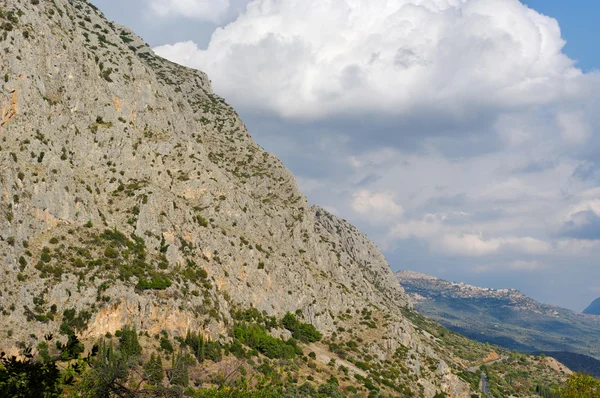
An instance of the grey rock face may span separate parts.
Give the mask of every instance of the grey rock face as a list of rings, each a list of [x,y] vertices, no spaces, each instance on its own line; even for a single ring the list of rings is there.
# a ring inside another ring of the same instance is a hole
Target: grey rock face
[[[417,357],[436,354],[399,310],[412,305],[377,247],[355,228],[318,207],[311,207],[296,185],[295,179],[279,160],[254,142],[236,112],[213,92],[206,74],[174,64],[155,55],[141,39],[124,27],[109,22],[93,6],[81,0],[40,1],[36,6],[29,1],[0,0],[2,22],[12,15],[11,29],[0,30],[0,69],[3,73],[0,94],[0,249],[1,330],[12,332],[1,343],[9,349],[21,341],[32,343],[30,335],[58,331],[66,309],[73,309],[88,322],[79,332],[82,337],[96,338],[130,324],[155,334],[163,329],[177,335],[194,328],[216,339],[227,334],[233,309],[253,307],[276,317],[295,310],[327,336],[336,331],[346,315],[368,309],[387,315],[369,349],[383,360],[403,344]],[[433,396],[439,386],[465,397],[470,390],[442,365],[439,374],[428,376],[424,396]],[[164,276],[170,283],[158,289],[140,289],[149,279],[157,283]],[[122,232],[124,238],[102,236],[104,230]]]

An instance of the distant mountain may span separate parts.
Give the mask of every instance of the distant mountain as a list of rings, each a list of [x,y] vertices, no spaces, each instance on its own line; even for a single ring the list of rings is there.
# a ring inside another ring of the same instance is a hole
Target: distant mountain
[[[415,307],[420,313],[441,323],[450,329],[479,341],[527,352],[545,352],[548,356],[552,352],[564,352],[582,354],[600,359],[600,317],[577,313],[570,310],[540,303],[514,289],[493,289],[477,287],[461,283],[454,283],[431,276],[409,271],[400,271],[396,275],[402,285],[413,300]]]
[[[583,314],[596,315],[600,315],[600,298],[598,298],[592,302],[583,312]]]

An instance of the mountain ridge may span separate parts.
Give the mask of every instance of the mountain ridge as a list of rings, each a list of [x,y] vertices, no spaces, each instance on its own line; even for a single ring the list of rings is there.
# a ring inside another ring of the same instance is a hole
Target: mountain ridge
[[[433,318],[449,328],[479,341],[493,343],[511,349],[528,352],[552,352],[563,351],[590,356],[597,360],[600,356],[600,351],[597,343],[600,339],[600,318],[595,316],[580,314],[567,309],[540,303],[515,289],[498,289],[482,288],[462,283],[451,282],[438,278],[412,272],[399,271],[395,274],[411,297],[417,310],[423,314]]]

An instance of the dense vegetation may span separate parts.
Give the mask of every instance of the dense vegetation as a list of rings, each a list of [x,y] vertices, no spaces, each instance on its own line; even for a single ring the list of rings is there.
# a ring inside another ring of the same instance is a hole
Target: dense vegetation
[[[114,335],[108,335],[96,344],[87,356],[83,358],[84,348],[75,335],[70,333],[66,344],[56,343],[55,347],[48,345],[53,336],[48,336],[46,341],[38,345],[36,353],[30,348],[25,349],[23,358],[0,356],[0,396],[45,397],[57,397],[72,393],[85,397],[98,397],[167,396],[220,397],[315,397],[320,396],[343,397],[335,377],[320,385],[309,383],[297,384],[297,378],[290,375],[282,379],[276,360],[285,361],[287,368],[298,370],[303,352],[295,338],[285,340],[273,337],[268,333],[272,328],[282,326],[283,322],[263,315],[254,309],[236,312],[237,322],[231,330],[232,341],[230,345],[208,340],[200,333],[188,332],[185,337],[176,338],[177,345],[170,340],[166,332],[155,336],[154,351],[148,355],[143,347],[153,340],[147,334],[140,334],[133,328],[125,327]],[[190,369],[197,369],[207,362],[216,363],[226,359],[238,361],[232,373],[211,379],[207,388],[199,388],[203,382],[190,380]],[[301,322],[294,316],[288,316],[285,323],[299,332],[303,341],[316,341],[321,335],[313,326]],[[78,317],[74,311],[69,311],[65,316],[72,322]],[[256,373],[255,378],[247,378],[248,371]],[[64,331],[73,332],[74,323]],[[146,340],[145,344],[140,344],[140,338]]]

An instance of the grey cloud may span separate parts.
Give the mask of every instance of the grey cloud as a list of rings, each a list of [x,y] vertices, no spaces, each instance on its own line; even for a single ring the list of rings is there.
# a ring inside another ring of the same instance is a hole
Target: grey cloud
[[[538,173],[543,172],[556,167],[558,163],[556,160],[539,160],[535,161],[532,161],[525,165],[514,170],[515,173]]]
[[[572,220],[566,223],[564,226],[561,234],[566,237],[585,240],[600,240],[600,216],[590,210],[586,210],[572,215]]]
[[[584,162],[576,168],[573,172],[572,176],[578,179],[583,181],[597,178],[600,173],[600,167],[597,163],[593,162]]]
[[[410,48],[401,47],[397,51],[394,58],[394,63],[396,66],[400,66],[404,68],[409,68],[413,66],[422,66],[426,64],[426,61],[416,52]]]
[[[441,209],[448,208],[459,208],[467,206],[468,199],[465,193],[459,193],[457,194],[437,196],[431,197],[424,206],[426,208],[435,208]]]
[[[356,186],[360,187],[363,186],[367,185],[372,184],[378,181],[381,177],[375,174],[369,174],[369,175],[365,177],[356,183]]]

